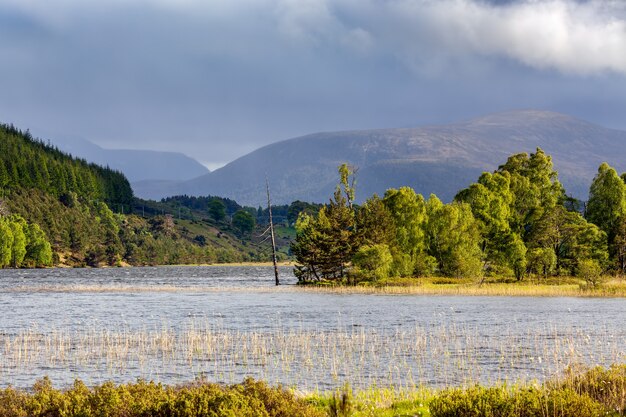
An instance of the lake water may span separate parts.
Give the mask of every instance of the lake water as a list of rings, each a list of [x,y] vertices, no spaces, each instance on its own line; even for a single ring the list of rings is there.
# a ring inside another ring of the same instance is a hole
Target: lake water
[[[57,386],[67,386],[77,377],[91,385],[105,381],[130,382],[140,378],[171,384],[188,382],[196,378],[228,383],[240,382],[246,375],[307,390],[328,390],[348,382],[355,387],[378,386],[411,387],[422,384],[440,386],[477,382],[545,380],[556,375],[568,366],[626,363],[626,300],[605,298],[458,297],[438,296],[335,294],[310,292],[296,287],[290,268],[281,268],[282,286],[274,287],[272,267],[222,267],[221,266],[96,269],[0,270],[0,386],[30,387],[36,379],[48,375]]]

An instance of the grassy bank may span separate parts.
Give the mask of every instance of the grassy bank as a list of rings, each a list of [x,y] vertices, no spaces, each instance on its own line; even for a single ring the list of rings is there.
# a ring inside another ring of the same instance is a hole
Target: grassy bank
[[[419,295],[498,296],[560,297],[626,297],[626,280],[617,278],[607,278],[599,285],[593,288],[583,281],[572,277],[559,277],[542,280],[530,280],[518,281],[502,279],[494,279],[482,281],[474,279],[438,278],[392,278],[373,283],[367,283],[356,285],[340,285],[333,283],[312,284],[301,287],[302,291],[356,294],[396,294]]]
[[[8,417],[31,416],[35,417],[52,416],[76,417],[81,416],[139,417],[154,416],[210,416],[361,417],[421,416],[444,417],[569,417],[626,416],[626,364],[605,369],[569,370],[560,377],[542,384],[454,387],[441,390],[418,389],[410,391],[396,391],[373,388],[353,394],[348,386],[334,393],[308,395],[248,379],[242,383],[226,386],[199,381],[175,387],[141,381],[131,384],[116,385],[107,383],[91,388],[77,380],[71,388],[64,390],[54,389],[47,378],[37,382],[29,392],[8,388],[0,391],[0,415]]]

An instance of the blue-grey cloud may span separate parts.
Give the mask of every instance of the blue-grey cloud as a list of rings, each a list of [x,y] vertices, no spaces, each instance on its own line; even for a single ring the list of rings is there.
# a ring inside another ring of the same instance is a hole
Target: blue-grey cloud
[[[626,128],[622,116],[626,108],[626,4],[621,1],[528,0],[524,1],[444,0],[150,0],[91,2],[79,0],[38,1],[34,0],[0,0],[0,120],[28,127],[42,135],[80,135],[105,146],[145,148],[183,151],[210,165],[223,163],[268,142],[320,130],[386,127],[445,122],[498,110],[533,107],[562,111],[611,126]]]

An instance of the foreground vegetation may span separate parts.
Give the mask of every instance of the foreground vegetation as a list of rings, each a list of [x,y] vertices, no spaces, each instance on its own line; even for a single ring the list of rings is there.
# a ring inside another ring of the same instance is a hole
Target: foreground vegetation
[[[543,384],[482,386],[476,385],[463,388],[453,387],[435,391],[425,389],[401,392],[375,389],[358,393],[354,396],[347,387],[333,394],[316,398],[314,403],[327,410],[329,416],[350,416],[354,417],[375,416],[385,417],[398,416],[469,417],[579,417],[626,416],[626,365],[620,365],[606,369],[599,367],[586,370],[569,369],[562,377],[547,382]]]
[[[563,376],[540,385],[511,385],[455,387],[437,391],[422,389],[401,392],[374,388],[354,394],[348,386],[333,394],[299,395],[281,387],[271,387],[262,382],[246,379],[243,383],[226,386],[199,381],[178,387],[171,387],[144,381],[116,386],[110,382],[90,389],[78,380],[67,390],[54,389],[49,379],[45,378],[35,384],[31,392],[27,392],[8,388],[0,391],[0,415],[7,417],[32,417],[55,416],[69,417],[88,416],[127,417],[166,416],[218,416],[351,417],[374,416],[491,417],[590,417],[626,415],[626,364],[605,369],[599,367],[586,370],[569,369]]]

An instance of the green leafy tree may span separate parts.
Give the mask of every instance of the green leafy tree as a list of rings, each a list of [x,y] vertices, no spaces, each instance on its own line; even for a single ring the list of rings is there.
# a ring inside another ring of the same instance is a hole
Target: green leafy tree
[[[606,233],[612,262],[620,271],[623,271],[624,262],[621,247],[626,238],[623,234],[626,230],[622,227],[621,222],[622,218],[626,215],[626,186],[622,178],[618,175],[616,171],[606,163],[602,163],[590,187],[589,198],[585,214],[587,220],[596,225]]]
[[[316,225],[315,218],[304,212],[301,212],[295,225],[296,231],[296,238],[291,244],[290,248],[297,262],[295,266],[294,272],[299,281],[303,283],[314,280],[320,281],[322,277],[318,270],[321,264],[323,256],[320,244],[323,238],[319,229]]]
[[[216,222],[220,222],[225,218],[226,214],[226,206],[219,198],[214,198],[208,202],[208,210],[209,214]]]
[[[358,249],[352,259],[355,270],[353,274],[368,280],[379,280],[388,277],[392,267],[393,259],[390,251],[387,245],[383,244],[376,244],[372,245],[363,245]]]
[[[487,272],[498,274],[508,271],[513,271],[517,278],[521,279],[525,270],[525,259],[526,247],[519,234],[511,229],[511,222],[513,218],[513,209],[512,204],[515,199],[511,189],[511,174],[507,171],[493,173],[483,173],[477,183],[473,184],[468,188],[458,193],[454,200],[469,204],[473,214],[478,222],[482,238],[480,245],[484,255],[485,268]]]
[[[10,265],[12,257],[13,237],[12,231],[8,221],[6,217],[0,217],[0,267],[4,268],[5,267]]]
[[[395,231],[395,242],[392,246],[394,261],[394,275],[406,276],[413,275],[427,275],[431,273],[430,263],[424,258],[428,256],[425,252],[426,247],[424,229],[427,220],[426,207],[423,197],[407,186],[399,189],[388,189],[382,201],[393,219]]]
[[[552,274],[556,267],[556,257],[553,248],[549,247],[544,248],[539,247],[528,250],[527,257],[528,272],[543,276],[545,278]]]
[[[577,272],[577,276],[585,280],[585,281],[589,287],[596,288],[601,284],[602,278],[602,269],[598,262],[592,259],[583,259],[579,261]]]
[[[356,219],[357,241],[359,245],[374,245],[383,244],[389,246],[395,245],[395,240],[396,232],[394,222],[394,218],[381,198],[376,195],[374,195],[365,202],[358,210],[356,214]]]
[[[26,236],[27,240],[25,262],[30,265],[35,266],[48,266],[52,264],[52,251],[51,246],[47,239],[45,234],[37,224],[29,224],[26,230]]]
[[[253,215],[246,210],[241,209],[234,214],[232,218],[232,224],[239,234],[243,236],[251,233],[254,229],[256,223]]]
[[[532,226],[529,236],[529,245],[533,248],[540,248],[553,251],[555,261],[555,272],[562,274],[572,274],[577,266],[578,260],[587,258],[592,259],[603,266],[607,260],[607,245],[606,234],[596,226],[586,221],[579,213],[567,211],[564,206],[557,205],[543,214]]]
[[[513,199],[511,203],[511,217],[509,223],[513,232],[519,235],[526,241],[525,234],[532,223],[542,216],[543,212],[552,208],[565,199],[564,189],[558,180],[557,172],[553,168],[551,157],[546,154],[538,147],[536,152],[529,155],[525,153],[517,154],[509,157],[506,163],[498,168],[498,172],[502,173],[507,172],[510,176],[510,194]]]
[[[318,204],[313,204],[296,200],[289,205],[287,211],[287,218],[289,225],[295,225],[300,213],[304,212],[309,215],[315,215],[319,211],[320,205]]]
[[[626,271],[626,215],[622,215],[617,222],[617,226],[615,230],[615,235],[614,240],[612,246],[612,253],[615,255],[616,263],[619,273],[623,275]]]
[[[26,245],[27,241],[24,229],[27,225],[24,219],[19,216],[12,216],[9,218],[8,225],[11,230],[13,237],[13,242],[11,250],[11,265],[16,268],[21,266],[26,254]]]
[[[342,190],[346,200],[346,202],[350,209],[352,209],[353,203],[355,198],[356,186],[356,177],[355,177],[357,169],[353,167],[346,164],[342,164],[338,169],[340,177],[340,185],[337,187]]]
[[[444,275],[458,277],[476,277],[482,275],[482,253],[480,249],[480,235],[479,226],[472,214],[470,206],[465,203],[455,203],[444,205],[436,196],[431,195],[426,205],[428,220],[426,227],[426,240],[428,254],[436,260],[438,272]]]

